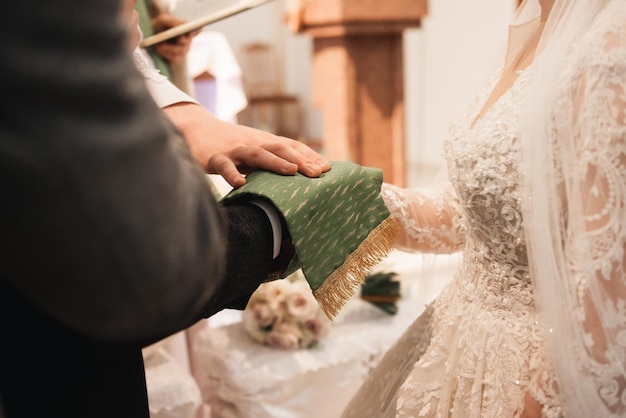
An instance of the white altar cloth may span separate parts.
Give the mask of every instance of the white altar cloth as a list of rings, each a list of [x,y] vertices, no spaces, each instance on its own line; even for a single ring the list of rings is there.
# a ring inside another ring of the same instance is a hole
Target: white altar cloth
[[[190,373],[186,370],[162,347],[157,347],[148,354],[144,356],[146,380],[149,402],[150,418],[195,418],[198,409],[202,403],[202,398],[198,386]]]
[[[371,369],[393,342],[423,310],[433,295],[422,292],[409,276],[419,275],[413,261],[414,271],[404,271],[400,268],[394,268],[400,275],[405,296],[399,303],[398,315],[390,316],[357,297],[353,298],[340,313],[333,325],[328,336],[315,348],[289,351],[274,349],[258,344],[247,335],[239,322],[216,328],[206,328],[197,335],[192,347],[193,355],[198,365],[195,375],[205,402],[211,406],[211,418],[333,418],[338,416]],[[440,285],[446,284],[451,268],[438,269],[431,268],[431,272],[443,275]]]

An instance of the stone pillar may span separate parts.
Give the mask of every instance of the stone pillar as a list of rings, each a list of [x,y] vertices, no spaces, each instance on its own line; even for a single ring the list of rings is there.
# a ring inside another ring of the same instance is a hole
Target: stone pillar
[[[385,181],[401,186],[405,186],[405,145],[403,57],[403,29],[419,26],[420,20],[427,12],[426,0],[304,0],[295,24],[292,15],[292,24],[298,31],[310,34],[313,38],[314,51],[313,64],[313,101],[322,111],[324,128],[323,149],[330,160],[348,160],[364,165],[382,168]]]

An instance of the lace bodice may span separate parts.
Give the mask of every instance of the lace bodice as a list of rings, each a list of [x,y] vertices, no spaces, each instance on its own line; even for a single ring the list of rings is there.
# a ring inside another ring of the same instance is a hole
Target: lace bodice
[[[530,304],[532,297],[529,288],[528,264],[522,220],[521,200],[519,191],[520,149],[516,124],[521,108],[520,96],[530,77],[530,70],[521,73],[515,85],[500,98],[484,117],[472,124],[487,94],[479,97],[471,107],[464,118],[451,125],[448,137],[444,143],[444,153],[448,166],[450,184],[449,189],[441,191],[425,190],[405,190],[385,183],[382,195],[395,218],[403,229],[398,246],[408,251],[421,251],[445,253],[463,249],[465,262],[481,266],[499,274],[497,282],[491,279],[481,285],[495,287],[494,292],[505,298],[505,291],[525,292],[523,300]],[[516,293],[513,297],[520,300],[520,295]]]
[[[522,72],[517,82],[484,117],[472,124],[486,95],[480,96],[471,107],[465,117],[452,125],[444,145],[445,157],[448,164],[450,187],[444,190],[419,189],[407,190],[387,184],[383,185],[382,195],[388,207],[403,229],[397,246],[407,251],[446,253],[458,251],[464,246],[481,257],[484,262],[505,263],[520,267],[515,274],[520,277],[525,276],[527,262],[522,225],[518,176],[520,157],[519,144],[517,140],[516,123],[520,110],[519,95],[529,77],[528,72]]]
[[[445,416],[451,405],[434,401],[443,389],[456,393],[455,404],[461,416],[491,417],[512,416],[521,404],[524,391],[531,382],[532,371],[543,362],[539,354],[541,344],[528,269],[522,218],[519,179],[520,145],[518,140],[517,123],[521,109],[521,95],[531,76],[531,70],[520,73],[516,82],[479,121],[473,124],[486,95],[478,98],[464,118],[453,124],[443,145],[449,173],[449,188],[438,193],[431,190],[405,190],[386,184],[382,194],[392,213],[403,229],[399,244],[406,250],[445,252],[463,250],[463,263],[452,284],[447,287],[435,303],[434,327],[448,328],[441,334],[434,331],[429,349],[415,368],[427,376],[439,367],[449,373],[423,380],[414,372],[407,379],[400,392],[398,416],[423,416],[410,414],[417,408],[426,416]],[[487,365],[495,371],[481,376],[482,391],[477,392],[470,382]],[[452,375],[468,376],[467,383],[451,382]],[[459,356],[453,369],[447,359],[452,352]],[[495,358],[488,353],[499,353]],[[425,228],[423,219],[429,220]]]

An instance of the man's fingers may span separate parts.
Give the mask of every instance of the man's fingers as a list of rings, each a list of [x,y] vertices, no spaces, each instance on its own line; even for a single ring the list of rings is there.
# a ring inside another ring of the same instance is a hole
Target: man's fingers
[[[296,173],[298,169],[297,165],[282,156],[268,150],[262,147],[252,146],[240,146],[231,153],[233,160],[238,163],[237,166],[241,168],[242,165],[251,168],[257,168],[275,172],[279,174],[288,175],[292,175]]]
[[[295,141],[294,146],[299,153],[303,154],[307,158],[315,163],[321,167],[323,172],[330,170],[330,163],[318,153],[305,144],[299,141]]]
[[[208,168],[210,173],[219,174],[234,188],[240,187],[244,185],[246,181],[244,176],[238,169],[235,163],[228,157],[222,154],[215,154],[210,159],[208,163]]]
[[[243,145],[235,148],[226,153],[219,153],[211,155],[207,166],[208,172],[221,175],[232,187],[239,187],[245,184],[245,178],[242,173],[248,173],[255,169],[261,169],[284,175],[292,175],[298,172],[310,177],[318,177],[330,168],[328,162],[315,152],[305,145],[299,146],[293,142],[285,139],[280,141],[274,141],[257,146]]]
[[[278,141],[263,145],[264,148],[273,154],[285,160],[297,165],[298,171],[307,176],[312,177],[317,177],[330,168],[329,164],[318,154],[307,146],[297,141],[281,138],[280,142]]]

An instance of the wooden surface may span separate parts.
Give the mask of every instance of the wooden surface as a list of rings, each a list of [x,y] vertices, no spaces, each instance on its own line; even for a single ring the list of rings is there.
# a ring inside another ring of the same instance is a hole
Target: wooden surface
[[[303,10],[303,19],[305,28],[318,25],[326,25],[337,23],[343,24],[351,22],[405,22],[410,25],[427,14],[427,0],[313,0],[306,3]]]
[[[314,45],[313,68],[313,86],[314,104],[322,111],[324,128],[323,149],[330,160],[349,160],[362,165],[377,167],[383,169],[384,181],[401,186],[405,185],[405,133],[403,57],[403,30],[410,27],[419,27],[420,20],[427,12],[426,0],[312,0],[306,3],[300,14],[299,30],[312,36]]]

